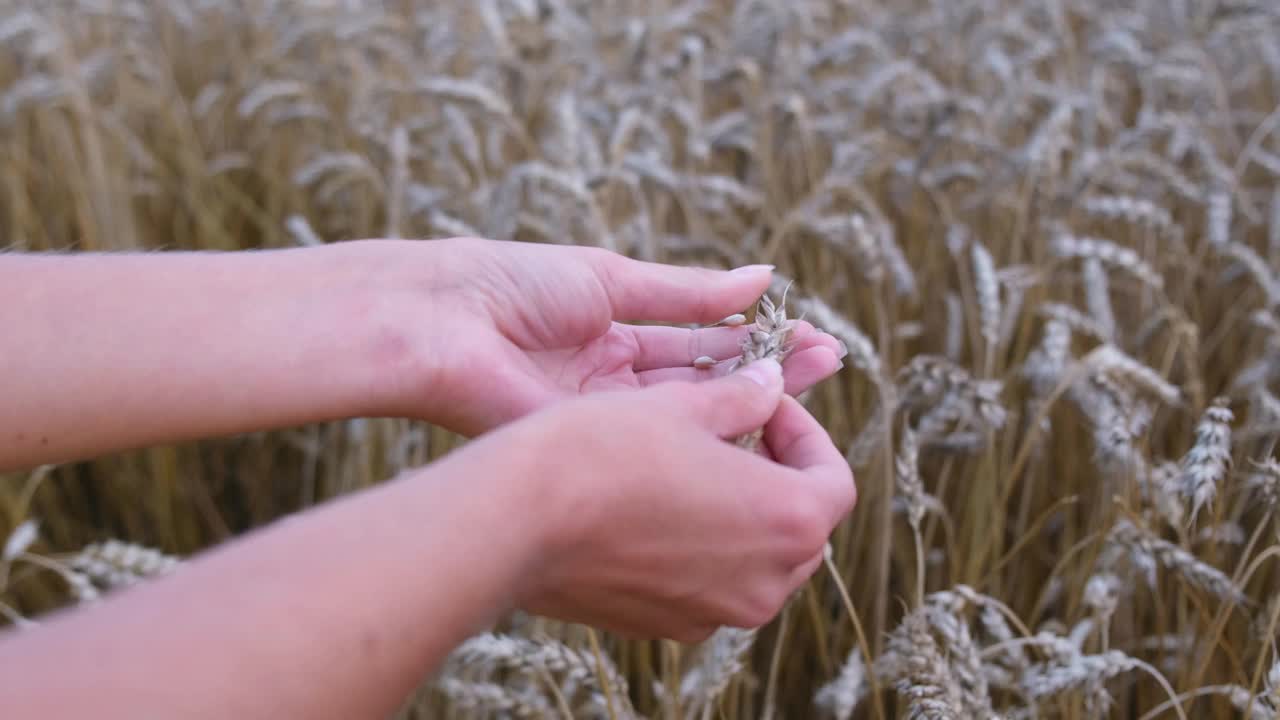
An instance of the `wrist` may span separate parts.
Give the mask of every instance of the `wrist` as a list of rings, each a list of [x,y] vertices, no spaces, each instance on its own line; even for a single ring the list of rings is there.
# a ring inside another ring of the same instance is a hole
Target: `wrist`
[[[500,567],[493,576],[497,581],[494,596],[500,598],[502,612],[519,606],[546,581],[546,573],[554,558],[563,552],[570,518],[563,498],[569,489],[568,476],[560,474],[548,457],[539,425],[527,420],[475,440],[423,471],[425,476],[412,479],[432,503],[441,501],[431,488],[449,488],[467,521],[470,537],[479,539],[483,547],[478,556],[501,558]]]
[[[329,310],[335,318],[335,337],[346,375],[352,415],[414,418],[435,420],[438,389],[448,384],[447,334],[440,279],[443,273],[436,248],[432,242],[363,240],[326,246],[322,251],[336,291],[329,293]]]
[[[499,467],[487,476],[495,478],[494,498],[503,498],[499,506],[520,509],[506,516],[519,529],[523,570],[515,587],[516,603],[525,608],[557,590],[564,580],[562,574],[566,559],[591,548],[582,545],[588,530],[596,521],[603,498],[597,477],[584,477],[580,470],[591,450],[582,445],[583,435],[573,429],[579,421],[562,407],[540,411],[470,444],[465,451],[485,458]]]

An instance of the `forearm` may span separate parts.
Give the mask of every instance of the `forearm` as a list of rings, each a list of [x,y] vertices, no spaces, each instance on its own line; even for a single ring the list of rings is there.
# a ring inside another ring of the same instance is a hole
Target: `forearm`
[[[277,427],[382,411],[401,365],[410,362],[411,350],[400,340],[376,276],[346,248],[242,253],[164,253],[113,255],[0,255],[0,281],[6,300],[0,308],[0,446],[0,469],[82,458],[97,453],[169,441]]]
[[[455,645],[494,619],[511,600],[538,540],[535,514],[511,511],[528,505],[523,483],[511,481],[510,459],[483,458],[458,473],[443,465],[288,520],[189,563],[166,579],[125,592],[94,608],[53,620],[42,627],[0,641],[0,697],[12,717],[74,717],[289,718],[385,718]]]

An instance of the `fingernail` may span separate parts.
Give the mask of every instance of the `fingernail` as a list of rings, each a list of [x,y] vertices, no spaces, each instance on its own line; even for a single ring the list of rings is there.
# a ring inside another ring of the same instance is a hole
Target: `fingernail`
[[[730,273],[744,275],[768,272],[771,273],[775,268],[775,266],[771,264],[754,264],[733,269]]]
[[[838,360],[843,360],[849,353],[847,346],[844,341],[838,339],[838,344],[839,348],[836,354]]]
[[[781,377],[781,366],[777,361],[771,358],[755,361],[738,372],[761,386],[768,387]]]

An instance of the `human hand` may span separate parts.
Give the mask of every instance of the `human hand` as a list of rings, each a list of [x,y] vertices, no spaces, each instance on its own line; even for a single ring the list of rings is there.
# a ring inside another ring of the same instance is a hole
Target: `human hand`
[[[520,606],[540,614],[603,627],[631,636],[699,641],[720,625],[755,627],[768,622],[818,565],[829,533],[854,505],[856,493],[848,465],[820,425],[793,399],[783,395],[783,379],[775,361],[762,361],[729,376],[702,383],[668,383],[632,393],[601,393],[559,405],[477,440],[444,463],[479,463],[493,476],[495,463],[506,464],[525,507],[515,510],[541,527],[531,568],[517,594]],[[777,462],[724,441],[764,425],[764,442]]]
[[[762,265],[728,272],[638,262],[600,249],[471,239],[453,239],[429,242],[377,242],[389,262],[377,274],[381,285],[413,289],[401,325],[410,329],[410,342],[418,356],[407,382],[398,382],[400,413],[423,417],[468,434],[476,434],[531,412],[558,398],[597,391],[639,388],[665,381],[706,379],[726,374],[748,329],[722,327],[699,329],[629,325],[624,322],[712,323],[748,307],[769,287],[770,269]],[[844,350],[838,340],[799,321],[793,334],[794,348],[785,363],[785,391],[795,395],[840,369]],[[708,369],[693,368],[694,360],[705,355],[722,362]]]

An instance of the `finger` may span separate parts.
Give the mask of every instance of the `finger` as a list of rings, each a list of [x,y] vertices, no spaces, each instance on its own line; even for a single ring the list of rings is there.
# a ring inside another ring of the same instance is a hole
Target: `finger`
[[[815,328],[812,336],[808,338],[810,342],[806,347],[821,346],[829,348],[836,355],[837,359],[842,360],[848,355],[848,350],[842,341],[828,333],[822,330]]]
[[[618,325],[632,335],[638,348],[632,367],[638,372],[660,369],[689,369],[697,358],[706,356],[719,361],[738,357],[741,352],[741,344],[749,332],[747,327],[721,327],[692,329],[664,326],[636,326]]]
[[[629,615],[624,617],[620,615],[621,607],[608,615],[588,613],[574,616],[574,622],[605,629],[622,638],[639,641],[666,639],[685,644],[696,644],[703,641],[713,633],[718,626],[710,624],[693,622],[674,613],[659,614],[649,611],[638,618]]]
[[[792,395],[798,395],[840,370],[843,365],[822,338],[831,337],[820,333],[813,333],[804,340],[811,346],[791,352],[783,364],[783,373],[785,380],[785,393]],[[637,372],[637,378],[642,387],[667,382],[699,382],[726,375],[734,370],[737,355],[727,360],[722,360],[709,368],[685,367],[671,367]]]
[[[815,346],[789,355],[783,364],[785,383],[785,392],[790,395],[798,395],[823,380],[833,375],[843,367],[842,363],[831,349],[825,346]]]
[[[699,642],[707,637],[719,626],[709,610],[693,607],[663,607],[641,598],[611,593],[586,593],[567,599],[558,596],[545,603],[529,605],[526,610],[537,614],[606,629],[618,635],[637,640],[664,638],[690,644]]]
[[[799,402],[792,398],[785,398],[781,403],[765,428],[764,439],[780,463],[802,471],[814,467],[821,467],[831,464],[845,465],[843,456],[832,442],[828,433]]]
[[[637,372],[666,368],[677,369],[690,367],[700,357],[710,357],[715,360],[731,359],[740,355],[742,342],[750,331],[749,327],[722,327],[691,329],[663,326],[632,326],[620,324],[616,327],[631,334],[638,349],[632,365]],[[829,335],[819,332],[809,322],[797,321],[792,331],[791,344],[793,354],[815,346],[829,347],[834,352],[839,351],[839,341]]]
[[[789,586],[793,591],[804,585],[814,574],[822,563],[823,553],[819,552],[808,560],[795,568],[791,571],[789,579]]]
[[[856,490],[850,469],[843,455],[833,444],[827,431],[793,398],[784,396],[771,420],[765,427],[764,438],[777,462],[801,471],[817,485],[817,490],[823,494],[824,506],[831,509],[833,525],[849,512],[856,501]]]
[[[723,438],[733,437],[752,431],[765,425],[778,406],[784,384],[780,365],[772,359],[755,362],[731,374],[696,384],[678,383],[665,383],[645,391],[650,394],[651,401],[663,405],[661,412],[676,412],[689,418],[702,427]]]
[[[731,271],[725,271],[650,263],[631,259],[612,253],[603,252],[592,256],[591,265],[608,296],[615,320],[711,323],[751,305],[769,288],[773,266],[748,266]]]

